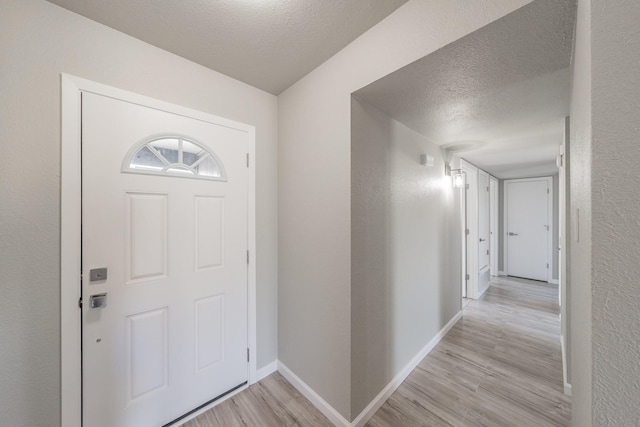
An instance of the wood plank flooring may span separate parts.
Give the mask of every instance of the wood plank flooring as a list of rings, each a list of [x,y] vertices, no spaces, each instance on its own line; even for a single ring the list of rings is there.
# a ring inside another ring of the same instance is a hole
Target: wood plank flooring
[[[492,285],[481,299],[470,303],[465,308],[463,317],[410,375],[368,423],[368,427],[457,426],[571,426],[570,398],[563,394],[562,366],[559,340],[560,328],[558,316],[557,286],[528,280],[500,277],[493,280]],[[183,425],[187,427],[282,426],[332,426],[330,422],[279,374],[276,373]]]
[[[306,426],[330,427],[334,425],[288,382],[277,372],[223,402],[206,412],[184,424],[183,427],[228,427],[245,426],[249,427],[258,426],[263,427]]]
[[[570,398],[563,394],[563,387],[558,298],[557,286],[529,280],[500,277],[494,279],[491,286],[480,300],[473,301],[465,308],[463,317],[410,375],[368,423],[368,427],[414,426],[571,426]]]

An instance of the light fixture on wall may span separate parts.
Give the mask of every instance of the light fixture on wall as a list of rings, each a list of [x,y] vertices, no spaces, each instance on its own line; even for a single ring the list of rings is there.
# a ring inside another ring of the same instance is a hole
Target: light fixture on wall
[[[445,174],[449,176],[452,176],[452,184],[454,188],[460,188],[464,186],[464,172],[460,169],[451,169],[451,166],[449,164],[445,164]]]

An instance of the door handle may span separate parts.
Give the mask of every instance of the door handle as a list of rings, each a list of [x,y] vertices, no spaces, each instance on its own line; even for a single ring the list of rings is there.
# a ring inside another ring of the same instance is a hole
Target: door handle
[[[517,233],[509,232],[508,235],[511,236],[518,236],[518,235]]]
[[[486,240],[487,239],[480,238],[479,241],[482,242]]]
[[[90,308],[105,308],[107,305],[107,293],[100,293],[102,294],[97,294],[90,296]]]

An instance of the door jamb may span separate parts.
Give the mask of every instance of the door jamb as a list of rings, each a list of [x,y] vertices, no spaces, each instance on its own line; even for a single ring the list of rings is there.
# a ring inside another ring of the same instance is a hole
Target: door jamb
[[[498,265],[499,247],[498,228],[499,221],[498,217],[499,209],[499,180],[492,175],[489,176],[490,183],[490,189],[493,185],[493,191],[490,190],[490,266],[491,264],[490,273],[493,276],[498,276]]]
[[[549,266],[547,270],[547,282],[551,282],[553,278],[553,235],[554,231],[553,222],[553,203],[554,199],[553,186],[553,176],[538,177],[504,180],[504,195],[503,218],[504,247],[503,256],[503,265],[505,274],[509,276],[508,265],[508,182],[515,182],[538,181],[546,181],[548,185],[547,204],[547,217],[548,227],[547,260]]]
[[[460,162],[461,168],[465,173],[465,186],[464,193],[467,197],[466,202],[464,207],[466,212],[466,228],[470,230],[467,237],[466,254],[466,269],[469,276],[469,280],[467,280],[467,298],[474,299],[478,299],[478,234],[478,181],[477,177],[478,171],[478,167],[461,158]],[[468,184],[469,188],[465,189]]]
[[[68,427],[78,427],[82,426],[81,357],[81,312],[79,305],[81,294],[80,270],[81,245],[81,92],[89,92],[152,107],[161,110],[207,122],[211,122],[247,132],[250,140],[248,149],[250,158],[248,174],[248,249],[251,255],[248,270],[248,345],[251,356],[248,368],[248,383],[253,385],[257,381],[256,332],[256,234],[255,151],[255,127],[185,107],[62,73],[61,78],[61,233],[60,277],[61,305],[60,321],[61,331],[60,341],[61,345],[61,425]]]

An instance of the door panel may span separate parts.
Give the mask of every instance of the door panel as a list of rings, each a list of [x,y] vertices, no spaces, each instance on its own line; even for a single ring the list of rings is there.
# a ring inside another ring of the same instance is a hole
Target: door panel
[[[82,93],[82,251],[83,279],[82,284],[83,424],[92,427],[156,427],[168,423],[202,404],[247,381],[247,196],[248,174],[245,161],[249,141],[246,132],[98,95]],[[162,176],[153,149],[195,165],[198,150],[186,140],[178,151],[159,145],[142,153],[157,162],[158,167],[142,157],[140,163],[154,168],[150,174],[123,172],[124,160],[135,146],[151,136],[170,133],[191,138],[213,152],[224,167],[226,179],[197,179],[178,167],[172,167],[170,175]],[[90,296],[107,293],[107,307],[91,309]],[[96,268],[107,268],[107,280],[91,280],[89,271]]]
[[[507,252],[507,275],[546,281],[548,277],[549,224],[548,212],[549,206],[549,181],[545,180],[517,181],[505,181],[505,192],[507,196],[507,222],[506,226]]]

